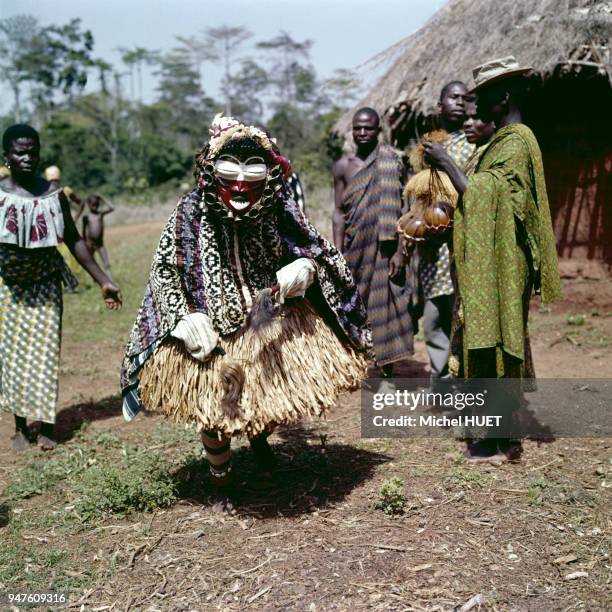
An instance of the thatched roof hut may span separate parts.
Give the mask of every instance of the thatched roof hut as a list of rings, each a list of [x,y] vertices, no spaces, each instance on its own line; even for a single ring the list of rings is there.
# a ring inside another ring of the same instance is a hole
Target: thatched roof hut
[[[560,255],[602,259],[612,264],[612,88],[612,0],[514,0],[510,2],[495,0],[451,0],[420,29],[402,41],[403,52],[369,95],[338,121],[336,131],[349,137],[353,111],[360,106],[371,106],[380,112],[388,139],[402,149],[433,125],[440,91],[447,82],[458,79],[470,84],[472,67],[493,58],[514,54],[522,65],[534,67],[537,80],[525,112],[525,121],[534,129],[543,151]]]

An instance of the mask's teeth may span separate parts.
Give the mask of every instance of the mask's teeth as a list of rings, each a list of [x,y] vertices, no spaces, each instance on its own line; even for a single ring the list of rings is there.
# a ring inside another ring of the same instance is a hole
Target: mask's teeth
[[[234,200],[230,200],[231,203],[234,208],[238,210],[241,210],[247,207],[248,207],[249,203],[250,202],[241,200],[240,201]]]

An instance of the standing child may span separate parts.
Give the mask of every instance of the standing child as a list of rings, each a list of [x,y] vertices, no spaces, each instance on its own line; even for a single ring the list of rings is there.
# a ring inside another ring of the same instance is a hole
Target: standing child
[[[103,241],[104,237],[104,216],[114,211],[113,207],[108,201],[104,200],[97,194],[91,194],[87,201],[89,212],[83,216],[83,234],[87,245],[93,257],[97,251],[99,253],[105,270],[109,278],[112,280],[110,268],[111,268],[108,253]],[[103,202],[105,208],[100,207]]]

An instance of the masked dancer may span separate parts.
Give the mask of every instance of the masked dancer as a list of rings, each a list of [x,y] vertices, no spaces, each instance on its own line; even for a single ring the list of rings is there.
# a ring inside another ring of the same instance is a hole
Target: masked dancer
[[[356,388],[363,379],[371,340],[364,309],[348,267],[339,252],[312,227],[290,195],[286,179],[291,173],[290,165],[264,131],[218,115],[211,128],[211,138],[196,158],[197,187],[181,199],[165,227],[153,260],[149,281],[126,351],[122,373],[124,413],[129,420],[143,407],[160,412],[178,422],[195,422],[201,433],[209,464],[212,484],[226,497],[231,475],[230,438],[247,434],[262,474],[269,474],[275,459],[266,438],[274,426],[324,414],[334,406],[339,392]]]

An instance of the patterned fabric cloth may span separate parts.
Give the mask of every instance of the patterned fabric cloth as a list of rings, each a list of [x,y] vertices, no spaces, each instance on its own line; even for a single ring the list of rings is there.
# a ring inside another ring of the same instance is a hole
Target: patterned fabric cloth
[[[410,298],[410,288],[406,286],[405,276],[400,280],[390,280],[389,275],[389,259],[395,251],[397,243],[397,222],[402,213],[401,189],[402,163],[393,149],[387,145],[379,145],[365,161],[365,165],[352,179],[343,193],[342,205],[345,216],[345,236],[344,253],[366,307],[372,332],[376,361],[380,366],[407,358],[413,354],[413,327],[409,312]],[[383,243],[387,243],[390,249],[384,250]]]
[[[54,424],[58,387],[62,304],[61,283],[62,261],[55,248],[23,249],[0,245],[0,407],[19,416]]]
[[[456,264],[454,260],[451,263],[451,276],[453,281],[455,297],[453,305],[453,314],[451,328],[451,334],[448,365],[451,375],[456,378],[465,378],[463,347],[463,337],[464,319],[463,308],[460,291],[458,286],[457,277]],[[463,171],[467,178],[473,175],[480,159],[488,147],[490,143],[485,144],[477,147],[464,166]]]
[[[59,189],[47,195],[38,197],[26,197],[7,192],[0,187],[0,243],[11,244],[24,248],[37,248],[57,246],[63,242],[64,228],[64,223],[59,196]]]
[[[419,248],[420,259],[419,264],[419,279],[422,286],[424,299],[431,299],[443,295],[453,295],[453,286],[450,269],[450,256],[448,246],[445,242],[436,251],[426,246]],[[446,151],[456,163],[460,169],[463,169],[466,163],[475,151],[475,146],[468,142],[464,132],[460,130],[449,134],[449,139],[445,145]]]
[[[479,161],[490,144],[490,142],[489,142],[476,148],[470,156],[464,165],[463,170],[464,174],[468,177],[472,175],[475,171]]]
[[[512,376],[522,368],[526,358],[526,329],[529,298],[533,287],[541,293],[544,303],[560,299],[560,284],[554,236],[546,191],[541,153],[534,135],[526,125],[514,124],[500,129],[480,159],[464,193],[462,204],[455,212],[453,244],[463,308],[464,330],[463,346],[465,377],[476,376],[480,370],[490,372],[490,352],[481,349],[496,349],[496,376]]]
[[[298,174],[296,172],[292,172],[292,173],[288,180],[288,186],[291,191],[294,200],[298,205],[302,212],[306,213],[305,197],[303,187]]]
[[[290,197],[285,184],[275,197],[275,204],[263,207],[257,218],[241,221],[221,216],[203,200],[202,191],[196,190],[183,197],[171,216],[163,232],[155,254],[144,298],[126,348],[121,377],[125,417],[131,419],[141,408],[138,390],[138,372],[148,358],[174,328],[183,315],[194,312],[203,312],[209,316],[222,339],[243,327],[250,300],[262,290],[276,284],[276,271],[297,258],[303,257],[312,259],[317,269],[316,281],[306,294],[310,301],[333,329],[357,351],[368,351],[371,347],[371,335],[366,323],[365,310],[345,261],[338,251],[316,231]]]

